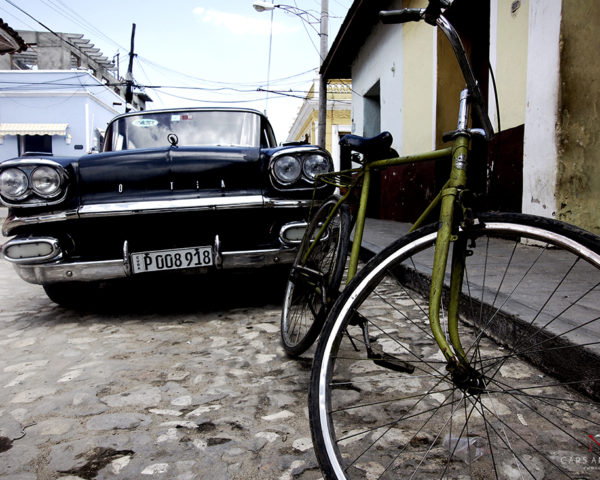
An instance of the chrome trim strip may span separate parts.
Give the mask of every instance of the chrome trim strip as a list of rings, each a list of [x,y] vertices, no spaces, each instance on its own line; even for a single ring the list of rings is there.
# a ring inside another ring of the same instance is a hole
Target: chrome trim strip
[[[105,261],[38,264],[33,265],[13,264],[14,269],[23,280],[35,284],[46,284],[73,281],[95,281],[108,280],[128,277],[128,268],[123,259]],[[245,268],[258,268],[282,264],[292,264],[298,251],[294,248],[222,252],[222,269]]]
[[[2,232],[4,236],[10,236],[13,229],[24,226],[31,225],[35,225],[56,222],[69,220],[77,218],[77,210],[68,210],[63,212],[53,212],[53,213],[20,217],[13,214],[8,216],[2,226]]]
[[[185,210],[192,211],[255,208],[296,208],[309,207],[311,203],[310,199],[299,200],[275,199],[261,195],[254,195],[250,196],[222,197],[199,199],[153,201],[113,203],[109,204],[95,204],[83,206],[76,210],[68,210],[64,212],[55,212],[47,214],[27,216],[17,216],[13,214],[6,219],[2,227],[3,236],[10,236],[12,231],[18,227],[64,221],[80,218],[89,218],[109,216],[120,216],[144,213],[168,213]]]
[[[185,199],[175,200],[156,200],[132,202],[117,202],[113,203],[84,205],[79,208],[78,213],[80,218],[84,218],[111,215],[109,216],[126,215],[137,213],[149,213],[166,212],[174,210],[208,210],[229,209],[256,208],[264,206],[264,197],[261,195],[250,195],[246,196],[218,197]]]
[[[271,208],[293,208],[310,207],[312,200],[309,199],[299,200],[275,199],[267,198],[265,196],[265,206]],[[320,205],[320,201],[315,202],[315,206]]]
[[[271,249],[251,251],[242,251],[222,252],[222,269],[249,267],[258,268],[271,265],[286,264],[293,264],[298,250],[294,248],[282,248],[280,249]]]
[[[64,170],[64,167],[59,163],[54,160],[47,158],[43,158],[35,156],[30,157],[22,157],[18,159],[10,160],[2,163],[1,168],[3,169],[7,167],[17,167],[25,165],[28,166],[35,166],[42,165],[56,167],[61,168],[59,169]]]

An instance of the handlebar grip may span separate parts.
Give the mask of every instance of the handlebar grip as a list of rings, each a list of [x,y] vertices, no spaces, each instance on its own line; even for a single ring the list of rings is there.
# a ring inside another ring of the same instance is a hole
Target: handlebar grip
[[[379,14],[380,20],[385,24],[397,24],[411,22],[417,22],[422,20],[422,15],[425,9],[411,8],[406,9],[385,11],[380,11]]]

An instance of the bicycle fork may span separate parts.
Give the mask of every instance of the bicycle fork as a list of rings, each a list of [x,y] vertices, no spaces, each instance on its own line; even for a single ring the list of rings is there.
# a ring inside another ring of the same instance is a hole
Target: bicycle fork
[[[457,225],[455,218],[460,193],[465,189],[467,177],[466,170],[470,132],[467,128],[468,110],[468,90],[461,92],[461,105],[457,132],[453,133],[454,137],[451,177],[442,194],[440,213],[440,223],[436,241],[429,304],[430,327],[437,343],[448,363],[448,368],[457,382],[464,384],[468,390],[480,384],[479,379],[473,377],[467,356],[461,343],[458,328],[460,299],[465,268],[466,248],[466,240],[458,238]],[[441,301],[444,290],[445,273],[451,244],[453,248],[448,308],[448,340],[445,335],[440,320]]]

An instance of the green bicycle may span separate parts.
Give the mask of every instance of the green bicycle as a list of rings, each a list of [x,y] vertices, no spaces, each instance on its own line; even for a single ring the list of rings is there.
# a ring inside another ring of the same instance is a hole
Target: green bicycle
[[[444,31],[455,52],[467,85],[460,98],[458,128],[448,136],[451,148],[412,157],[372,160],[352,172],[343,196],[324,205],[309,228],[292,274],[282,317],[282,338],[291,344],[309,336],[296,333],[293,313],[310,303],[303,316],[313,337],[320,336],[314,358],[309,394],[309,410],[314,449],[325,478],[593,478],[597,472],[569,460],[596,448],[591,437],[600,431],[600,373],[598,368],[600,352],[600,237],[552,219],[513,213],[476,212],[468,199],[467,175],[470,141],[475,134],[491,138],[491,128],[478,87],[458,35],[443,15],[440,0],[431,0],[427,9],[409,9],[381,13],[386,24],[425,20]],[[448,181],[411,233],[394,242],[356,273],[371,171],[392,165],[449,158],[452,166]],[[344,236],[350,221],[342,209],[353,190],[361,193],[348,272],[349,282],[339,294],[339,266],[348,247]],[[387,142],[381,136],[374,139],[347,138],[358,152],[380,155]],[[432,225],[418,226],[435,207],[439,208],[439,220]],[[484,131],[468,128],[471,108]],[[329,176],[333,183],[346,175]]]

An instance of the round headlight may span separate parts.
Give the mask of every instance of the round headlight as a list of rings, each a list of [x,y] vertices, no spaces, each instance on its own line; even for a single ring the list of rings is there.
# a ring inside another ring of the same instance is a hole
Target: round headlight
[[[285,155],[276,159],[273,168],[273,172],[278,181],[284,184],[290,184],[298,180],[302,172],[302,167],[300,161],[294,157],[289,155]]]
[[[314,180],[320,174],[329,173],[330,165],[328,159],[322,155],[312,154],[304,159],[303,170],[306,177],[310,180]]]
[[[27,175],[22,170],[15,168],[9,168],[0,173],[0,192],[6,197],[12,199],[18,199],[26,193],[29,187]]]
[[[32,187],[35,193],[43,197],[53,197],[60,193],[61,181],[61,176],[57,170],[48,166],[39,166],[32,172],[31,177]]]

